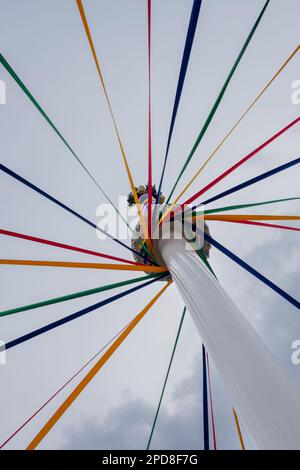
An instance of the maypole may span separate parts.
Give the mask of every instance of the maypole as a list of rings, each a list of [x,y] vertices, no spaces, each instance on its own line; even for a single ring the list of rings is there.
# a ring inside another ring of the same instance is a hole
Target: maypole
[[[173,281],[186,306],[182,314],[152,425],[147,447],[149,449],[159,414],[186,312],[190,314],[201,336],[203,383],[202,395],[203,409],[203,435],[204,449],[209,451],[211,428],[214,450],[217,445],[208,354],[216,366],[232,397],[233,413],[241,448],[245,448],[239,418],[252,441],[260,449],[298,449],[300,440],[300,405],[297,393],[286,374],[250,324],[220,285],[207,259],[212,246],[262,282],[299,310],[300,302],[282,289],[211,236],[206,221],[223,222],[283,230],[300,231],[298,227],[269,223],[265,221],[300,221],[300,215],[238,214],[223,214],[223,212],[295,200],[300,197],[282,198],[207,209],[207,205],[298,165],[300,161],[298,157],[210,197],[183,212],[189,219],[179,223],[203,236],[203,245],[187,249],[185,237],[152,237],[153,233],[168,227],[173,231],[183,206],[193,203],[208,191],[300,122],[299,116],[203,187],[185,201],[181,198],[246,116],[300,49],[299,44],[254,99],[179,194],[171,201],[174,192],[196,152],[216,114],[232,79],[245,53],[267,10],[270,0],[266,0],[235,61],[193,145],[171,190],[165,206],[161,205],[164,199],[161,193],[174,129],[199,18],[202,0],[194,0],[185,41],[158,189],[152,183],[151,51],[152,34],[151,27],[152,1],[147,0],[148,83],[148,178],[146,186],[135,187],[134,181],[106,84],[82,0],[76,1],[83,28],[106,102],[131,190],[129,205],[136,205],[139,223],[134,232],[80,157],[4,56],[0,52],[0,63],[75,159],[132,232],[131,247],[97,225],[87,217],[0,162],[0,172],[11,178],[13,183],[21,184],[93,229],[100,232],[119,246],[133,254],[134,261],[110,254],[1,228],[0,235],[102,258],[116,262],[112,263],[0,258],[0,266],[27,266],[67,269],[93,269],[126,272],[145,271],[146,276],[124,280],[0,311],[0,318],[92,295],[127,286],[125,290],[12,339],[0,348],[9,350],[113,303],[160,281],[166,282],[165,286],[153,297],[133,320],[127,324],[26,420],[0,447],[4,447],[21,430],[85,369],[91,366],[87,373],[33,439],[27,448],[35,449],[127,338]],[[203,221],[204,231],[198,231],[197,220]]]

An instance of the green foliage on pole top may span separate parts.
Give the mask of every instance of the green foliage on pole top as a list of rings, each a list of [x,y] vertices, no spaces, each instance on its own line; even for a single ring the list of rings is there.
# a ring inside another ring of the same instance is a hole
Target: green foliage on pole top
[[[137,187],[135,187],[136,193],[137,191],[137,196],[140,197],[144,194],[147,194],[148,192],[148,184],[144,184],[146,185],[140,185]],[[134,205],[135,203],[134,197],[132,192],[130,192],[127,199],[128,205],[130,207]],[[154,184],[152,187],[152,196],[156,201],[157,193],[156,187]],[[162,195],[160,195],[159,202],[161,204],[165,201],[165,197]]]

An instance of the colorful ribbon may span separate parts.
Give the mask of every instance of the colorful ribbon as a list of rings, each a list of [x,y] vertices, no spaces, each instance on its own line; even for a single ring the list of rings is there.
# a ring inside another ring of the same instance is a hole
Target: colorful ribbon
[[[122,258],[117,257],[99,252],[87,249],[82,248],[75,246],[57,242],[50,240],[19,233],[17,232],[0,229],[0,234],[3,235],[17,238],[38,243],[56,247],[86,254],[104,258],[134,265],[138,264],[133,261]]]
[[[76,262],[53,261],[45,260],[30,260],[8,259],[0,259],[0,265],[9,265],[32,266],[59,267],[65,268],[96,269],[107,270],[136,271],[140,271],[156,273],[161,273],[167,270],[166,268],[157,266],[138,264],[134,266],[133,265],[123,264],[96,263]]]
[[[115,295],[90,306],[80,310],[63,318],[46,325],[8,342],[4,346],[0,346],[0,351],[10,349],[56,328],[72,321],[93,311],[111,303],[122,298],[147,286],[155,282],[160,279],[161,279],[166,275],[163,275],[137,286]]]
[[[202,204],[206,205],[226,196],[234,193],[240,190],[250,186],[259,182],[274,175],[300,163],[300,157],[290,161],[289,162],[274,168],[273,169],[259,175],[229,189],[220,193],[219,194],[204,201]]]
[[[54,304],[75,299],[94,294],[121,287],[146,280],[150,277],[155,277],[155,274],[149,274],[149,275],[132,279],[111,284],[91,289],[85,290],[70,294],[46,300],[7,310],[0,311],[0,317],[8,316],[9,315],[35,309]]]
[[[279,131],[266,141],[235,164],[228,169],[199,191],[194,195],[184,202],[180,207],[175,209],[174,212],[176,214],[183,208],[190,204],[196,199],[206,192],[223,179],[243,164],[253,157],[260,151],[300,121],[300,118],[297,118]],[[160,223],[162,223],[173,209],[180,196],[185,192],[183,190],[178,197],[166,210],[161,218]],[[207,203],[207,201],[200,204],[201,205]]]
[[[34,418],[63,390],[90,364],[121,334],[130,323],[130,321],[102,347],[96,354],[92,357],[72,376],[45,402],[20,426],[6,440],[0,445],[1,450],[9,442]]]
[[[193,177],[192,177],[188,183],[176,199],[175,202],[176,203],[188,189],[211,160],[217,152],[223,145],[232,134],[245,117],[250,111],[266,91],[273,82],[279,75],[296,54],[300,49],[300,44],[296,48],[279,69],[267,84],[252,102],[245,111],[242,115],[225,136],[210,155]]]
[[[270,138],[251,152],[228,169],[200,190],[194,195],[187,200],[186,200],[184,204],[190,204],[196,199],[202,195],[234,171],[253,157],[263,149],[267,146],[274,141],[284,133],[290,129],[300,121],[300,116],[294,120],[275,134]]]
[[[169,286],[172,282],[170,280],[142,310],[126,328],[93,367],[72,392],[39,432],[27,447],[27,450],[34,450],[37,446],[44,438],[65,412],[106,363],[113,354],[125,340],[131,332],[139,323],[154,304]]]
[[[10,176],[41,195],[73,215],[93,228],[99,231],[104,234],[109,238],[113,240],[120,245],[128,250],[137,254],[145,259],[144,255],[134,250],[99,227],[95,224],[57,199],[44,191],[40,188],[16,173],[4,165],[0,163],[0,170],[1,170]]]

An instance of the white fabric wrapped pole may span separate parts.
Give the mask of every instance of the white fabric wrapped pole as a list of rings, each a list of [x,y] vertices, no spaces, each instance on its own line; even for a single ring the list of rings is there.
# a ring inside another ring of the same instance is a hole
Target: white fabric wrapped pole
[[[242,314],[215,278],[204,265],[195,252],[186,250],[186,242],[182,240],[160,240],[158,244],[160,253],[165,262],[202,338],[203,342],[230,392],[233,404],[240,418],[242,425],[258,449],[300,449],[300,392],[290,383],[285,371],[262,341],[254,329]]]

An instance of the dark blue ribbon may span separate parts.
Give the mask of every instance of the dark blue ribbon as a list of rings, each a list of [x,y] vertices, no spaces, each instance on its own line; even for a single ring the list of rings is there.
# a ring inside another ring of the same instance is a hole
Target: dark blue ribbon
[[[143,254],[136,251],[131,248],[124,243],[114,237],[104,230],[99,227],[95,224],[57,199],[44,191],[32,183],[16,173],[4,165],[0,163],[0,169],[7,174],[28,187],[41,195],[73,215],[90,226],[104,234],[109,238],[113,240],[120,245],[128,250],[135,253],[139,256],[144,258],[146,260],[145,256]]]
[[[273,175],[280,172],[285,170],[299,163],[300,163],[300,157],[287,163],[277,167],[273,169],[246,181],[225,191],[222,192],[215,196],[208,199],[200,204],[200,206],[203,204],[208,204],[228,195],[238,191],[256,183]]]
[[[265,284],[282,297],[297,308],[300,309],[300,302],[291,296],[271,281],[251,266],[229,250],[210,236],[204,232],[204,238],[212,245],[239,265]]]
[[[202,353],[203,375],[203,432],[204,446],[204,450],[209,450],[209,423],[208,402],[207,381],[206,355],[206,351],[204,346],[202,343]]]
[[[173,108],[166,150],[162,172],[156,199],[156,204],[158,204],[159,199],[166,167],[167,160],[175,122],[180,101],[185,79],[186,74],[189,62],[191,52],[196,29],[202,0],[194,0],[189,23],[182,59],[175,98]]]

